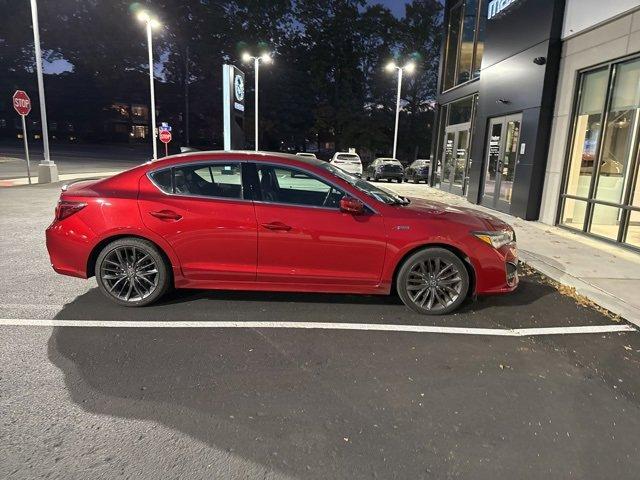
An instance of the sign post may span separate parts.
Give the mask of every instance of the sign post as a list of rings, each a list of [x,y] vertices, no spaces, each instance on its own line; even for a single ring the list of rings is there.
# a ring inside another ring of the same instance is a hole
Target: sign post
[[[28,183],[31,184],[30,160],[29,155],[28,141],[25,117],[31,112],[31,101],[28,95],[23,90],[17,90],[13,96],[13,106],[17,113],[21,116],[26,163],[27,167]]]
[[[165,157],[168,156],[168,144],[172,141],[171,127],[164,121],[159,129],[159,139],[165,146]]]

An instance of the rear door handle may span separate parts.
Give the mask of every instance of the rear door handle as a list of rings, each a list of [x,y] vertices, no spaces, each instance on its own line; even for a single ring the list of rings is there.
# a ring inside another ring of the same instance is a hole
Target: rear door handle
[[[170,220],[177,221],[181,219],[182,217],[181,215],[173,211],[169,210],[162,210],[160,211],[153,211],[149,212],[149,214],[159,219],[164,220]]]
[[[265,223],[261,224],[262,227],[270,230],[279,231],[287,231],[291,230],[292,227],[289,226],[281,222],[272,222],[270,223]]]

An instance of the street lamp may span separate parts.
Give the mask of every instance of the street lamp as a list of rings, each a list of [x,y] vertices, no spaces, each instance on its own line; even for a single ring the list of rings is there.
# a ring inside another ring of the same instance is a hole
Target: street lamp
[[[146,29],[148,48],[150,86],[151,108],[152,131],[153,159],[157,160],[156,120],[155,103],[154,78],[154,73],[152,47],[152,30],[161,27],[160,23],[156,18],[152,17],[150,13],[145,10],[141,10],[137,15],[137,19],[146,24]]]
[[[39,28],[37,4],[37,0],[30,0],[31,7],[35,54],[39,99],[41,118],[41,124],[43,143],[43,152],[44,158],[43,162],[39,164],[38,171],[38,183],[48,183],[58,181],[58,176],[57,167],[50,157],[45,95],[44,88],[43,77],[42,56],[39,33]]]
[[[266,53],[259,56],[253,56],[246,52],[242,56],[242,61],[247,62],[253,60],[254,64],[255,76],[254,88],[255,92],[255,110],[254,117],[255,129],[255,151],[258,151],[258,107],[259,103],[258,100],[259,96],[258,92],[259,74],[259,65],[260,61],[267,64],[272,62],[272,58]]]
[[[410,75],[415,69],[415,63],[411,62],[408,63],[402,67],[397,66],[395,62],[391,61],[386,65],[385,69],[390,72],[397,70],[398,72],[397,99],[396,105],[395,126],[394,134],[393,153],[392,157],[396,159],[397,143],[398,131],[399,115],[400,107],[401,91],[403,72],[404,71]]]

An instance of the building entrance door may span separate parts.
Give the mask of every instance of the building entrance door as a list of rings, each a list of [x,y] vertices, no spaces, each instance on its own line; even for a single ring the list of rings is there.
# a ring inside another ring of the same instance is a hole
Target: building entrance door
[[[469,167],[469,153],[470,123],[464,123],[449,126],[445,128],[445,133],[442,163],[442,171],[440,189],[459,195],[466,195],[467,178],[467,174]]]
[[[484,168],[483,194],[481,203],[487,207],[502,211],[509,212],[512,196],[516,167],[519,159],[520,137],[522,114],[514,114],[508,116],[496,117],[489,120],[488,137],[486,151],[486,160]]]

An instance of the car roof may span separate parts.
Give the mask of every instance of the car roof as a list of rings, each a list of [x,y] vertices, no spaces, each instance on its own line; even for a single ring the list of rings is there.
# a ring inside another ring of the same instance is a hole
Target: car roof
[[[391,157],[377,157],[376,160],[394,161],[399,162],[399,160]]]
[[[326,164],[326,162],[313,157],[290,154],[279,152],[255,151],[237,150],[212,150],[210,151],[202,151],[182,153],[147,162],[150,168],[159,168],[176,164],[188,162],[223,161],[254,161],[258,162],[263,161],[284,160],[284,164],[305,164],[317,167]]]

